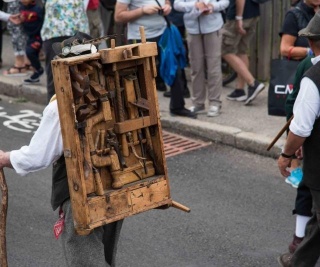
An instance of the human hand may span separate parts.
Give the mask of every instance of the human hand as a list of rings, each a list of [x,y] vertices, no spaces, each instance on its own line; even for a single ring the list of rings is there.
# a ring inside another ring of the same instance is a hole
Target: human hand
[[[18,24],[22,23],[22,18],[21,20],[20,14],[12,14],[14,15],[10,15],[9,19],[12,23],[17,25]]]
[[[204,12],[208,11],[208,7],[205,3],[201,2],[197,2],[196,1],[195,6],[200,12]]]
[[[1,150],[0,151],[0,169],[3,169],[5,167],[9,167],[13,168],[12,167],[10,160],[10,152],[5,152]]]
[[[172,9],[171,5],[167,4],[166,4],[162,7],[163,15],[165,16],[169,15]]]
[[[158,13],[161,8],[159,6],[155,5],[145,5],[147,6],[143,6],[142,9],[143,13],[146,14],[150,15],[153,14]]]
[[[289,167],[290,167],[292,158],[287,158],[280,156],[278,160],[278,167],[280,171],[280,172],[284,177],[288,177],[290,174],[290,172],[286,169]]]
[[[241,35],[245,35],[246,33],[246,31],[243,27],[243,20],[236,20],[236,24],[237,30]]]
[[[204,15],[208,15],[212,13],[213,11],[213,5],[212,4],[208,4],[206,9],[204,10],[203,10],[202,14]]]
[[[302,160],[303,158],[303,150],[301,146],[296,152],[295,154],[298,159]]]

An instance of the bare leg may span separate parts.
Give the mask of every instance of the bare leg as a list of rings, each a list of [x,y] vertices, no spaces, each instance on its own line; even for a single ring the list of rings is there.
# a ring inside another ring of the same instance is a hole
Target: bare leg
[[[23,55],[16,55],[15,58],[14,66],[17,67],[24,67],[25,65],[25,56]]]
[[[243,80],[243,86],[245,81],[248,85],[253,85],[255,79],[250,72],[248,68],[248,58],[245,58],[246,55],[243,55],[243,54],[240,56],[233,54],[229,53],[231,54],[225,54],[223,57],[228,63],[237,73],[239,78]],[[241,80],[239,81],[238,79],[239,83]],[[238,84],[241,85],[241,83]]]
[[[238,76],[237,79],[236,88],[243,89],[244,89],[246,83],[244,79],[240,76]],[[245,54],[238,54],[237,56],[241,59],[246,66],[248,69],[249,67],[249,60],[247,55]]]

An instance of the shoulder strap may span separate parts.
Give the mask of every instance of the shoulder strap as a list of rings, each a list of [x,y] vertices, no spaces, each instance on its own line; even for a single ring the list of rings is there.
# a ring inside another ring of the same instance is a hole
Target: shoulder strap
[[[309,17],[307,13],[302,9],[299,7],[299,5],[295,6],[295,9],[299,10],[305,17],[307,19],[309,19]]]
[[[167,27],[170,27],[170,23],[167,17],[163,15],[163,13],[158,14],[161,15],[162,15],[165,20],[167,24]],[[161,8],[162,8],[158,0],[155,0],[159,6]]]

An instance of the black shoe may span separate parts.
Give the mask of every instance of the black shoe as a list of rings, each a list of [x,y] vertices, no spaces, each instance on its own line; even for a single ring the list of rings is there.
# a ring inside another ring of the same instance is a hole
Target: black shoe
[[[166,97],[171,97],[171,91],[167,91],[163,93],[163,96]]]
[[[249,105],[257,96],[265,87],[266,86],[262,83],[259,83],[256,79],[253,86],[248,86],[248,97],[245,103],[245,105]]]
[[[185,117],[192,118],[196,119],[197,118],[197,114],[185,108],[184,108],[180,110],[176,110],[172,111],[171,109],[170,114],[173,116],[181,116]]]
[[[163,83],[158,83],[160,84],[156,84],[157,91],[162,91],[163,92],[167,91],[167,88],[165,84]]]
[[[34,84],[39,82],[41,80],[39,79],[42,74],[44,73],[44,69],[42,68],[40,68],[40,69],[34,72],[30,77],[30,78],[24,80],[24,83],[29,84]]]
[[[243,89],[235,89],[231,94],[227,95],[226,99],[233,101],[244,101],[248,98],[247,97]]]

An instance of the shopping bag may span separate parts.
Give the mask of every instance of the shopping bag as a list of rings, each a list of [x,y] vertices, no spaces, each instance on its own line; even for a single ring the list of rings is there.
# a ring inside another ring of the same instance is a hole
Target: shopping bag
[[[271,61],[270,72],[270,79],[268,95],[268,115],[277,116],[286,116],[285,111],[285,102],[288,95],[292,93],[294,80],[297,67],[300,62],[301,61],[297,61],[285,59],[274,59]]]

